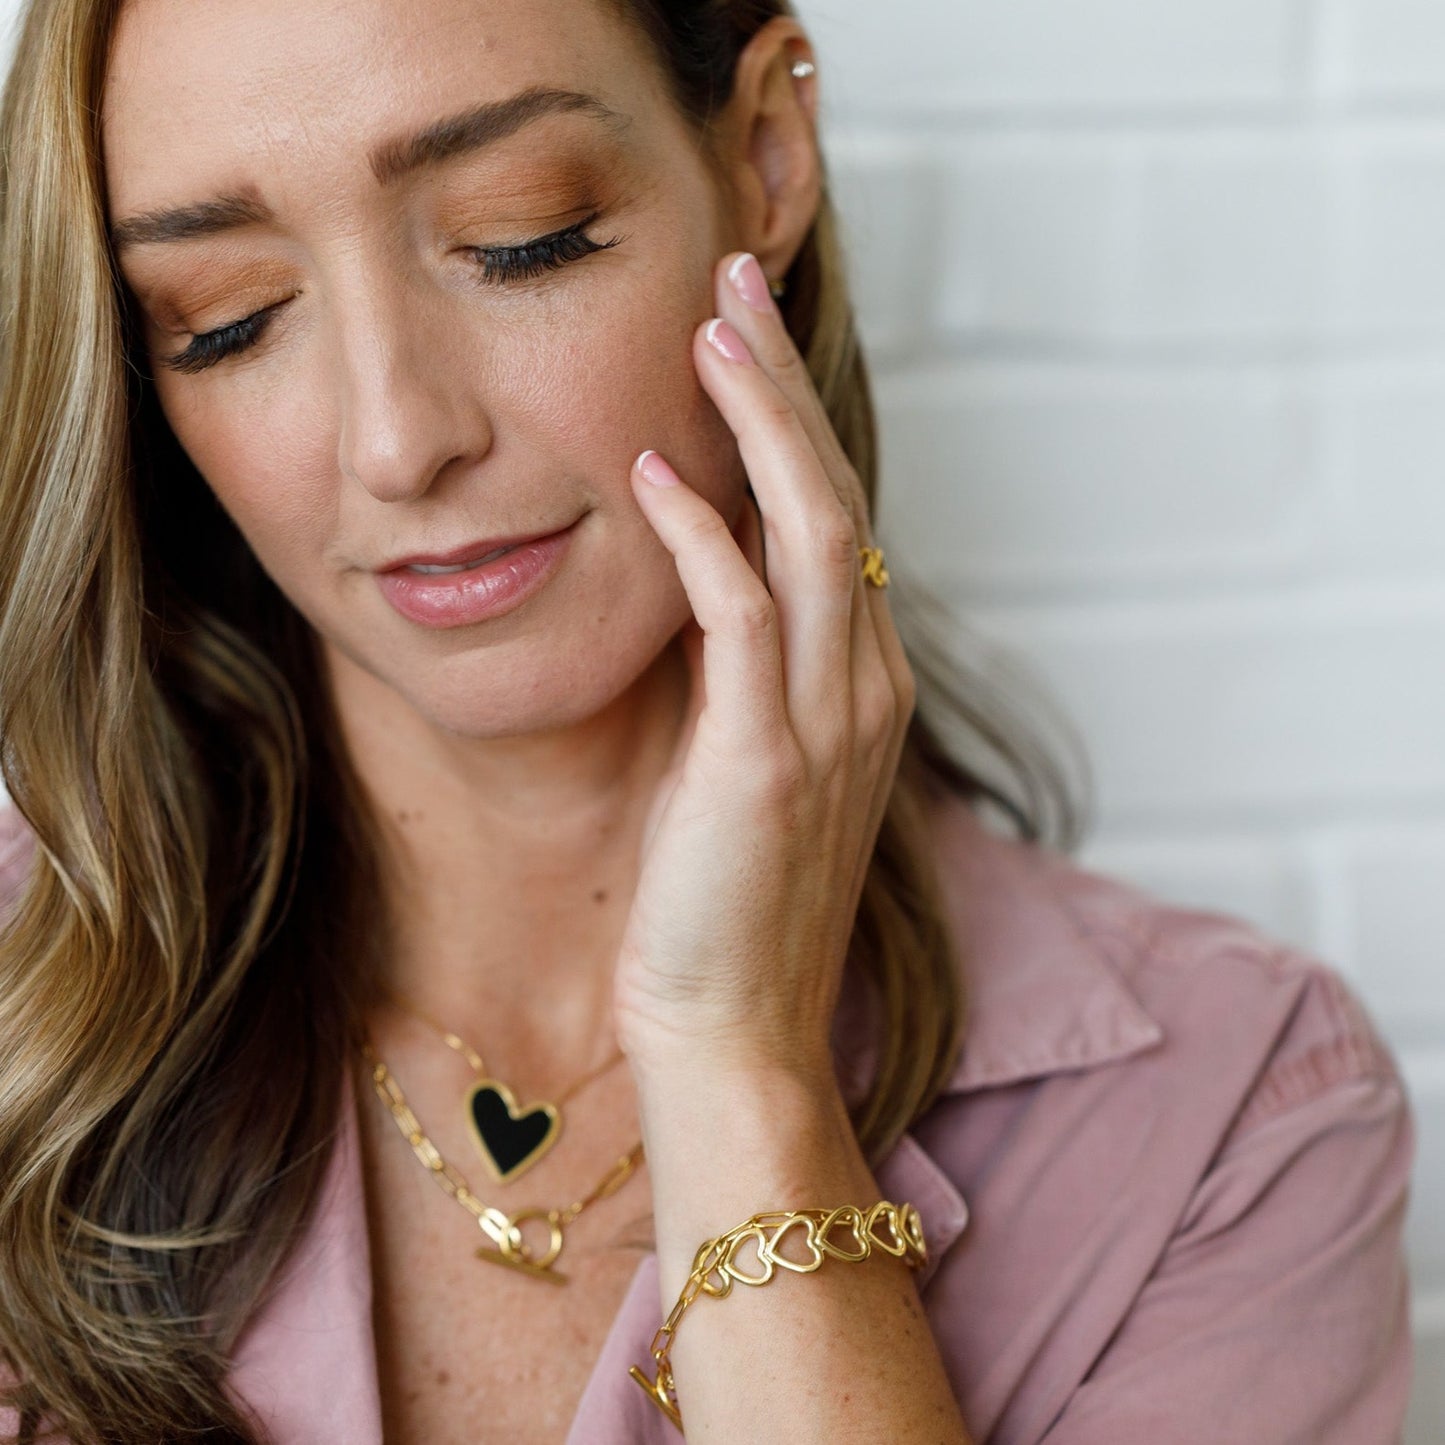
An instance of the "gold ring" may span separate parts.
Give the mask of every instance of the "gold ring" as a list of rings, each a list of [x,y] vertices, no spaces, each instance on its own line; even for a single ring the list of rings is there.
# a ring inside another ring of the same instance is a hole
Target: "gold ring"
[[[882,549],[864,546],[857,549],[862,560],[862,570],[865,581],[878,588],[886,588],[889,584],[889,575],[885,564]]]

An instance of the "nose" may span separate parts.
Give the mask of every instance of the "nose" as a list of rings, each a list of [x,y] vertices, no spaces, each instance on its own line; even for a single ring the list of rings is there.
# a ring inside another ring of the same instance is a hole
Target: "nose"
[[[478,458],[491,447],[491,427],[470,378],[473,369],[456,353],[457,329],[454,323],[445,326],[423,299],[400,286],[359,288],[336,323],[335,363],[339,387],[338,465],[340,473],[383,502],[407,501],[424,495],[450,463]]]

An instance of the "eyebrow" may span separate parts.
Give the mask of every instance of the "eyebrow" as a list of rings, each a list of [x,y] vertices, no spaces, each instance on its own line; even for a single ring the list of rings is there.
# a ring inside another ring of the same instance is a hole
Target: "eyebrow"
[[[544,115],[559,113],[581,113],[601,121],[619,134],[631,120],[593,95],[569,90],[534,86],[501,100],[482,104],[432,123],[412,135],[385,140],[368,154],[369,168],[382,187],[420,170],[498,143]],[[231,194],[200,202],[145,212],[112,223],[108,232],[114,250],[147,243],[181,240],[209,235],[272,219],[272,212],[260,201],[243,195]]]

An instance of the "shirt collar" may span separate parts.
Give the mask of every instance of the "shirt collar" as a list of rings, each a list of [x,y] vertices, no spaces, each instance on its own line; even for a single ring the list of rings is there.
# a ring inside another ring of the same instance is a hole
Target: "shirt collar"
[[[1070,905],[1061,884],[1063,874],[1078,867],[1071,859],[1046,847],[993,833],[965,801],[953,796],[931,805],[943,903],[955,940],[965,995],[966,1026],[962,1045],[942,1093],[958,1094],[1124,1059],[1162,1041],[1165,1032],[1129,988],[1109,956],[1106,937],[1090,928]],[[866,992],[855,979],[844,986],[837,1032],[845,1089],[859,1090],[870,1075],[876,1054],[867,1017]]]

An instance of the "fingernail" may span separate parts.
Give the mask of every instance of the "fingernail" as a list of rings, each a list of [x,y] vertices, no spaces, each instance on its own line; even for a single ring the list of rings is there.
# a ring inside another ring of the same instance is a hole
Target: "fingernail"
[[[645,451],[639,456],[636,465],[645,480],[656,486],[663,487],[679,485],[681,480],[675,471],[656,451],[650,449]]]
[[[742,299],[752,308],[763,313],[770,313],[776,310],[766,278],[759,263],[754,255],[744,252],[734,261],[727,272],[729,281]]]
[[[746,345],[737,331],[726,321],[720,318],[714,318],[709,324],[705,331],[706,340],[721,354],[730,361],[741,363],[751,363],[753,359]]]

